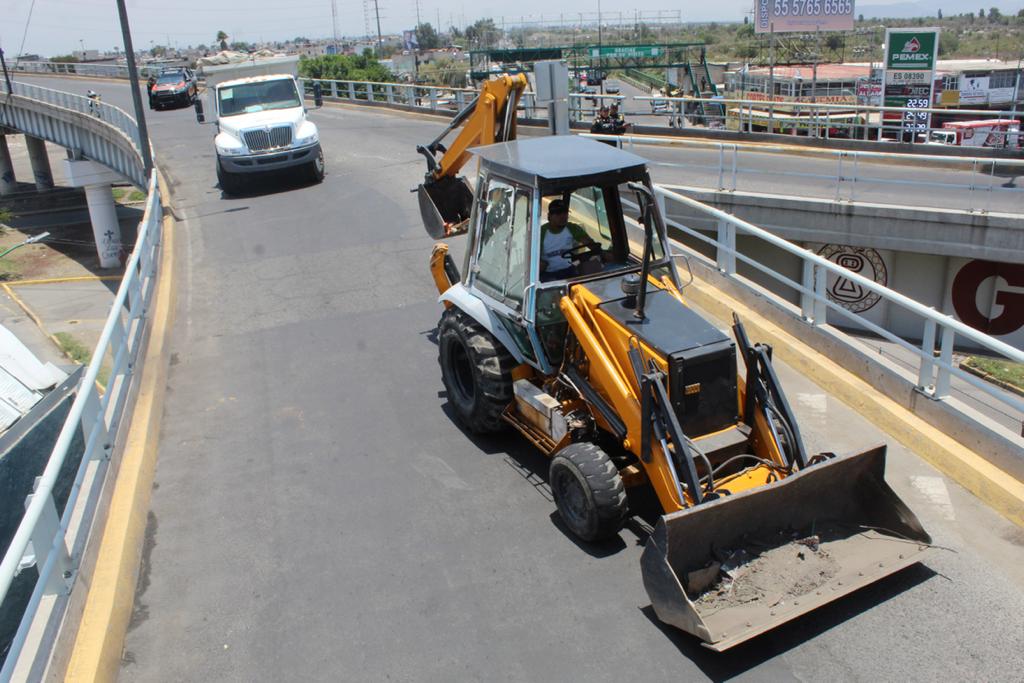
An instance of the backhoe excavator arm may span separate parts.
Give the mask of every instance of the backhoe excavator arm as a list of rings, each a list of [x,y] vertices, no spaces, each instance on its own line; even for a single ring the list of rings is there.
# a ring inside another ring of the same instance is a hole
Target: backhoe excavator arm
[[[470,214],[472,203],[472,193],[465,180],[456,176],[470,158],[469,151],[471,147],[516,139],[516,108],[528,82],[524,73],[513,76],[503,75],[496,79],[484,82],[477,97],[457,115],[441,134],[427,145],[416,148],[427,159],[428,169],[424,183],[417,188],[421,212],[426,230],[433,237],[438,238],[462,232]],[[453,130],[461,126],[461,130],[447,149],[441,141]],[[435,158],[438,152],[442,152],[440,159]]]

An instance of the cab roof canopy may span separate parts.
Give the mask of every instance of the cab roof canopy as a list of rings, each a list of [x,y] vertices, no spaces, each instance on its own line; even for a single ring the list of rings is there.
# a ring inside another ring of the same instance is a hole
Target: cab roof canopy
[[[644,158],[597,141],[573,135],[562,135],[522,139],[474,148],[470,151],[481,159],[486,166],[513,180],[529,185],[537,185],[545,195],[590,185],[608,185],[643,180],[646,173]]]

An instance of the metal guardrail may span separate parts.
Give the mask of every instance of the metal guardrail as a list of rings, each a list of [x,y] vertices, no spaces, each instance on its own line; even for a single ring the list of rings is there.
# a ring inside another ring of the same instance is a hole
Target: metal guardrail
[[[630,98],[635,102],[648,104],[651,114],[668,116],[671,127],[683,127],[689,118],[706,127],[756,134],[762,132],[805,131],[808,137],[829,139],[836,138],[891,141],[901,140],[912,143],[923,144],[932,131],[949,130],[938,126],[924,126],[917,123],[906,125],[907,118],[920,114],[969,116],[975,119],[1021,119],[1024,113],[1013,110],[996,111],[954,108],[905,108],[874,105],[821,103],[802,101],[780,101],[738,98],[699,98],[691,96],[640,95]],[[1024,132],[1016,134],[1016,140],[1011,140],[1009,134],[994,132],[998,147],[1013,146],[1019,149],[1024,143]],[[636,115],[649,113],[635,110],[625,113]]]
[[[932,132],[943,128],[913,125],[913,132],[906,125],[907,117],[922,113],[967,115],[977,118],[1021,118],[1021,112],[943,108],[914,109],[854,104],[841,104],[737,98],[699,98],[691,96],[644,95],[621,98],[645,105],[649,111],[623,110],[626,115],[654,115],[667,117],[668,127],[691,125],[758,133],[755,128],[766,128],[768,133],[794,129],[806,131],[808,136],[829,139],[836,137],[879,141],[884,135],[905,138],[907,142],[919,143],[918,133],[926,137]],[[327,93],[336,98],[421,106],[435,110],[456,109],[449,101],[467,102],[472,98],[454,93],[474,93],[467,89],[399,83],[353,81],[332,81],[321,79]],[[18,62],[12,68],[19,72],[85,76],[127,77],[127,66],[108,64],[35,62]],[[521,104],[532,118],[544,118],[547,112],[534,108],[532,93],[526,93]],[[593,115],[595,109],[581,104],[570,112],[572,120],[581,120]],[[161,67],[142,66],[139,73],[144,77],[158,74]],[[1017,146],[1024,145],[1024,135],[1018,135]],[[330,83],[343,84],[333,88]]]
[[[1024,363],[1024,352],[863,276],[847,269],[737,217],[661,186],[654,187],[662,214],[670,226],[714,249],[717,269],[728,276],[736,276],[737,260],[799,293],[802,318],[813,327],[825,323],[830,310],[852,325],[865,329],[910,352],[917,358],[917,390],[934,400],[947,400],[950,395],[951,378],[956,377],[988,395],[1017,415],[1024,415],[1024,401],[954,366],[952,355],[957,342],[967,341],[991,355],[1018,363]],[[845,308],[827,297],[828,275],[842,277],[877,295],[887,302],[917,317],[921,325],[921,345],[914,345],[861,315]],[[801,281],[796,281],[736,249],[737,235],[750,236],[798,258],[802,264]],[[667,216],[670,203],[676,203],[710,217],[716,222],[717,229],[712,237]],[[939,357],[935,357],[936,341],[939,348]]]
[[[128,66],[116,64],[100,64],[77,62],[18,61],[8,65],[9,69],[16,72],[115,78],[128,79]],[[141,77],[158,76],[160,71],[168,65],[164,64],[160,66],[139,65],[138,70]]]
[[[852,202],[870,199],[857,193],[862,187],[879,186],[913,186],[945,191],[967,191],[972,201],[969,205],[956,208],[977,213],[987,213],[992,210],[991,202],[994,194],[1024,195],[1024,186],[998,183],[997,170],[1019,169],[1019,175],[1024,176],[1024,159],[1003,159],[921,154],[915,154],[911,159],[916,166],[962,170],[972,174],[971,182],[952,182],[908,178],[880,178],[864,172],[861,162],[906,163],[907,154],[819,148],[801,149],[802,156],[832,160],[835,164],[834,174],[800,171],[790,171],[777,167],[762,169],[744,166],[740,160],[743,155],[777,154],[791,156],[792,149],[783,145],[758,144],[755,148],[748,145],[669,137],[624,135],[619,136],[581,133],[587,137],[614,143],[621,148],[636,151],[636,147],[645,145],[675,147],[683,149],[704,149],[717,152],[717,165],[690,163],[682,159],[668,163],[649,159],[649,164],[706,171],[706,180],[716,179],[698,186],[721,191],[741,191],[754,189],[741,187],[741,176],[765,176],[776,179],[787,178],[810,178],[828,180],[835,184],[829,200]],[[893,206],[909,207],[907,199],[898,197],[893,200]],[[872,196],[870,202],[886,204],[886,199]],[[1015,213],[1024,215],[1024,199]]]
[[[6,598],[17,574],[35,567],[39,573],[25,611],[0,672],[0,682],[41,679],[79,571],[89,533],[92,528],[110,459],[122,433],[124,413],[147,337],[150,304],[154,293],[161,245],[162,205],[155,171],[142,186],[148,189],[145,211],[132,252],[100,338],[44,470],[27,499],[25,513],[0,564],[0,604]],[[33,98],[33,107],[45,102],[51,107],[83,113],[129,136],[138,152],[138,133],[132,130],[134,121],[119,109],[101,104],[92,110],[88,98],[17,84],[14,91],[25,98]],[[59,515],[53,492],[59,473],[71,454],[69,450],[80,430],[85,445],[63,513]],[[104,360],[110,358],[110,378],[104,391],[97,386],[97,378]],[[143,174],[141,154],[133,157],[137,176]],[[15,128],[19,117],[3,124]]]

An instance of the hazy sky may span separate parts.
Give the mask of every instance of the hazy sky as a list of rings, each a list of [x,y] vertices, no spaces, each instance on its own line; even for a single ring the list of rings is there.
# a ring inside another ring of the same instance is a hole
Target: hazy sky
[[[138,50],[165,43],[180,46],[211,44],[218,30],[224,30],[235,41],[288,40],[296,36],[329,37],[332,33],[331,0],[226,0],[126,0],[134,44]],[[0,0],[0,46],[10,58],[20,52],[24,34],[24,52],[51,56],[85,48],[107,50],[122,45],[115,0],[33,0]],[[452,23],[458,26],[489,16],[500,22],[502,15],[509,24],[543,19],[576,18],[581,11],[596,16],[597,0],[565,0],[556,6],[545,0],[522,0],[512,3],[484,0],[484,4],[462,0],[419,0],[420,20],[447,27]],[[684,21],[739,21],[752,5],[752,0],[727,0],[679,3],[668,0],[634,0],[636,4],[621,5],[605,0],[600,8],[607,21],[616,21],[619,12],[631,17],[634,11],[680,10]],[[379,0],[382,29],[386,33],[414,27],[418,0]],[[336,0],[339,35],[355,36],[376,30],[374,23],[368,26],[363,0]],[[876,0],[857,4],[878,4],[888,0]],[[372,7],[373,0],[364,0]]]
[[[212,43],[218,29],[226,31],[232,39],[249,41],[290,39],[297,36],[328,37],[332,34],[331,0],[169,0],[126,0],[136,49],[148,49],[152,44],[193,45]],[[34,0],[7,0],[0,0],[0,46],[10,58],[19,53],[31,7],[31,15],[23,51],[47,56],[84,48],[110,50],[122,44],[114,0]],[[484,4],[459,0],[419,0],[421,21],[437,24],[438,14],[442,25],[469,23],[486,16],[518,23],[523,16],[527,21],[559,17],[546,0],[521,0],[513,4],[484,0]],[[751,4],[751,0],[724,0],[714,3],[690,2],[692,9],[664,0],[638,0],[639,4],[627,7],[604,0],[601,13],[616,22],[619,10],[632,16],[634,9],[650,11],[681,9],[684,20],[740,20]],[[416,25],[416,0],[378,0],[383,32],[395,32]],[[336,0],[339,35],[366,35],[367,31],[363,0]],[[556,8],[567,18],[578,16],[579,11],[596,13],[598,0],[566,0]]]

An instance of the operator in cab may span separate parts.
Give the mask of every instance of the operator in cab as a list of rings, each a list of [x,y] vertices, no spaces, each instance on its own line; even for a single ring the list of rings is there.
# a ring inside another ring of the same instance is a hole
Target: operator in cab
[[[595,244],[593,239],[588,236],[582,226],[568,221],[568,204],[562,199],[556,199],[551,201],[548,207],[548,221],[541,226],[541,259],[540,268],[542,281],[553,281],[575,276],[577,273],[571,257],[564,253],[580,246]]]

